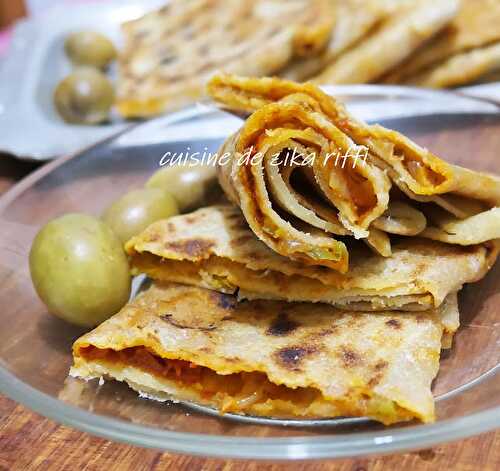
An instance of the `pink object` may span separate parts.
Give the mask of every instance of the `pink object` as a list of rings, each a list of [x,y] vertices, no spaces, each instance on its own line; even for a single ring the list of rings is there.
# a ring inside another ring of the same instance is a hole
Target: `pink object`
[[[12,32],[12,28],[10,27],[0,31],[0,56],[2,56],[6,53],[10,40],[10,39]]]

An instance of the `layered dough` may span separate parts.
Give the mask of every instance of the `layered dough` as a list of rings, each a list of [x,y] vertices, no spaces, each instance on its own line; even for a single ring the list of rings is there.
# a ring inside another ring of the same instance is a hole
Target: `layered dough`
[[[497,255],[497,246],[475,246],[466,248],[422,239],[403,240],[394,245],[392,256],[387,258],[373,253],[362,244],[350,243],[351,263],[349,272],[345,274],[319,266],[305,265],[277,254],[254,236],[238,208],[231,206],[215,206],[200,209],[190,214],[178,216],[153,224],[142,233],[129,241],[126,246],[134,273],[144,273],[156,280],[179,282],[238,295],[239,299],[268,299],[330,303],[340,308],[364,311],[400,310],[409,311],[421,311],[439,306],[448,295],[456,292],[466,283],[479,280],[491,266]]]
[[[500,30],[498,26],[500,21],[500,3],[496,0],[461,0],[458,13],[444,30],[432,40],[428,42],[418,50],[407,60],[391,71],[383,80],[387,83],[402,83],[413,85],[437,88],[458,86],[477,81],[500,70]]]
[[[302,81],[316,75],[332,63],[342,54],[350,48],[357,45],[364,37],[387,17],[389,13],[378,0],[329,0],[335,16],[335,22],[328,45],[323,52],[313,57],[297,58],[280,70],[278,75],[291,80]]]
[[[368,125],[349,114],[344,106],[312,84],[301,84],[273,78],[255,79],[220,74],[209,81],[208,92],[215,100],[232,109],[252,112],[239,131],[227,139],[220,151],[219,180],[229,198],[240,207],[249,225],[257,237],[278,253],[303,263],[322,265],[345,273],[349,266],[346,238],[363,239],[377,254],[391,256],[391,236],[421,236],[444,242],[462,245],[480,244],[500,237],[500,179],[495,176],[470,170],[449,164],[396,131],[377,125]]]
[[[386,424],[414,419],[426,422],[434,421],[434,405],[430,387],[438,368],[443,330],[443,315],[439,310],[409,315],[386,312],[375,314],[339,311],[330,306],[264,301],[238,303],[234,297],[204,289],[173,284],[154,284],[110,319],[75,342],[73,350],[74,360],[70,375],[87,379],[103,377],[124,381],[145,396],[163,400],[172,398],[211,406],[223,413],[228,412],[280,418],[321,418],[341,416],[365,416]]]
[[[376,81],[389,71],[411,56],[421,46],[432,38],[455,17],[460,4],[459,0],[413,0],[409,2],[399,2],[399,8],[393,8],[386,18],[364,36],[354,47],[335,59],[311,79],[316,83],[325,84],[341,84],[368,83]]]

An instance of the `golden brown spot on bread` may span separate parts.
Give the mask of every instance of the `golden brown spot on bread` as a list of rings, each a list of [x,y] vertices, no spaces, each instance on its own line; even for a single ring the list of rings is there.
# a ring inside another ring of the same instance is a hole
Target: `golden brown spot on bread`
[[[237,300],[234,296],[214,291],[210,293],[212,300],[221,308],[227,310],[231,310],[235,309],[237,304]],[[222,319],[227,319],[226,317]]]
[[[379,360],[373,367],[375,371],[380,371],[388,367],[388,362],[384,360]]]
[[[350,347],[346,346],[341,346],[339,353],[341,360],[346,368],[358,366],[362,363],[362,359],[360,355]]]
[[[382,380],[382,375],[378,374],[376,374],[372,377],[371,377],[367,383],[367,387],[368,386],[371,388],[375,387],[378,383],[379,385],[381,378]]]
[[[214,246],[215,242],[210,240],[200,239],[191,239],[187,240],[178,242],[169,242],[165,244],[165,248],[181,254],[187,255],[189,257],[199,257],[207,254],[210,248]]]
[[[329,336],[337,332],[339,326],[333,325],[331,327],[325,328],[317,332],[314,332],[305,338],[309,341],[317,341],[324,338]]]
[[[368,382],[368,386],[372,388],[379,384],[384,375],[385,369],[387,368],[388,364],[385,360],[378,360],[373,366],[374,373],[373,375]]]
[[[159,316],[160,319],[179,329],[188,329],[206,331],[211,331],[216,329],[217,327],[216,325],[200,326],[184,324],[178,320],[175,319],[173,314],[167,313]]]
[[[266,333],[267,335],[276,336],[285,336],[289,334],[298,328],[300,324],[288,318],[288,314],[283,312],[278,315],[271,324]]]
[[[402,328],[401,322],[397,319],[393,318],[388,320],[384,323],[388,326],[398,330]]]
[[[231,246],[235,247],[239,247],[252,240],[254,236],[249,234],[250,235],[243,235],[231,241]]]
[[[307,346],[303,347],[299,346],[291,346],[289,347],[284,347],[276,351],[273,355],[276,362],[281,366],[287,369],[295,371],[300,371],[300,365],[304,358],[311,356],[318,352],[320,350],[316,347],[312,346]]]
[[[225,361],[231,363],[240,363],[243,361],[240,358],[236,357],[228,357],[224,358]]]
[[[427,268],[426,263],[424,262],[419,262],[416,266],[413,271],[412,276],[414,279],[418,279],[424,273]]]

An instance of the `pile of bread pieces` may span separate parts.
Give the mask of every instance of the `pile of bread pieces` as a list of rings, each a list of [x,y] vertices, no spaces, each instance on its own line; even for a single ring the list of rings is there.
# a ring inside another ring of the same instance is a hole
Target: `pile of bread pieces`
[[[436,419],[431,384],[438,372],[441,350],[451,348],[459,323],[457,294],[464,284],[479,281],[493,267],[499,251],[500,225],[500,177],[451,165],[398,132],[376,125],[369,125],[351,115],[342,104],[316,86],[274,78],[249,78],[225,74],[212,77],[207,93],[222,106],[249,114],[239,131],[227,138],[218,154],[218,179],[227,201],[155,223],[125,244],[135,274],[146,274],[152,283],[119,313],[75,342],[72,375],[87,379],[105,377],[124,381],[146,398],[192,402],[228,413],[280,418],[319,419],[342,416],[371,418],[386,424],[411,420],[430,422]]]
[[[119,59],[118,110],[126,118],[147,117],[173,110],[203,97],[206,83],[217,71],[255,77],[278,76],[296,81],[310,81],[316,84],[349,84],[372,83],[401,84],[435,88],[454,87],[472,83],[497,80],[500,72],[500,3],[496,0],[257,0],[250,2],[235,0],[172,0],[162,8],[123,25],[125,43]]]

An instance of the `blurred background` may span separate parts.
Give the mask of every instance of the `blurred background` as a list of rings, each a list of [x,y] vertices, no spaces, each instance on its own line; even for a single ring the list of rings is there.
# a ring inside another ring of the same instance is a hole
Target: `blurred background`
[[[177,110],[194,102],[206,100],[205,83],[215,73],[221,71],[249,76],[278,76],[299,82],[310,81],[322,85],[368,84],[446,89],[500,103],[500,0],[258,0],[251,2],[226,0],[0,0],[0,151],[22,159],[45,160],[71,153],[120,131],[135,122]]]

